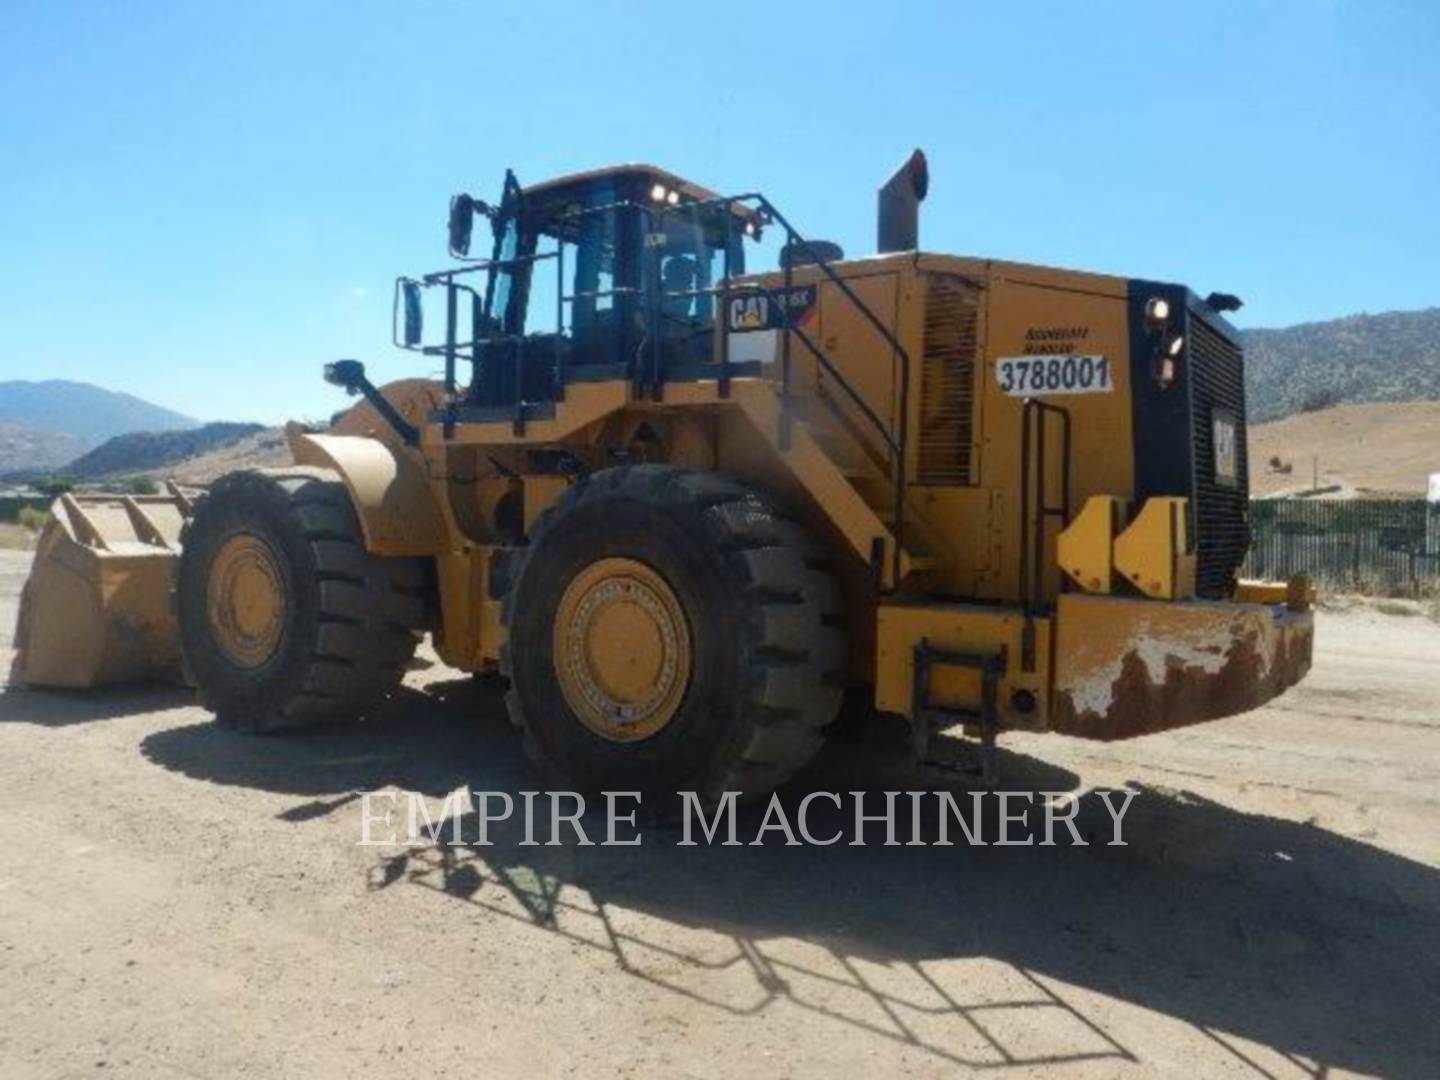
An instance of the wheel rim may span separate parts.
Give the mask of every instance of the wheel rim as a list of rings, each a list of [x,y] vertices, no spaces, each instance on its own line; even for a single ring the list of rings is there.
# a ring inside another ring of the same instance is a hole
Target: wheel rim
[[[279,649],[288,609],[288,600],[278,559],[271,545],[254,534],[242,533],[231,537],[222,544],[211,563],[207,586],[207,616],[212,637],[220,650],[229,661],[242,668],[258,668],[270,660]]]
[[[649,737],[664,728],[676,715],[690,681],[692,658],[689,628],[685,613],[669,584],[653,568],[629,558],[607,558],[588,565],[569,583],[558,605],[553,631],[553,655],[558,682],[572,711],[587,728],[610,741],[629,742]]]

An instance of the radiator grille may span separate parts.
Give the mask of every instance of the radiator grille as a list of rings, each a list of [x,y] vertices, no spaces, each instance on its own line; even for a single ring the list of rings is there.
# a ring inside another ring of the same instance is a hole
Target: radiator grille
[[[972,485],[976,357],[978,352],[979,290],[965,280],[950,275],[934,274],[928,277],[923,340],[918,455],[918,483],[930,485]]]
[[[1192,382],[1192,436],[1194,479],[1194,523],[1197,552],[1197,594],[1208,597],[1228,598],[1238,570],[1246,555],[1250,540],[1248,520],[1248,472],[1243,355],[1239,349],[1194,315],[1189,321],[1189,365]],[[1218,411],[1229,415],[1235,422],[1235,483],[1220,482],[1216,475],[1214,417]]]

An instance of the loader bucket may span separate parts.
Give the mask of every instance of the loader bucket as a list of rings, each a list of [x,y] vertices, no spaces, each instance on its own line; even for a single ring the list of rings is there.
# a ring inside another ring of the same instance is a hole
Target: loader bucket
[[[180,648],[171,595],[180,550],[179,535],[191,505],[186,495],[172,485],[167,496],[60,496],[51,507],[21,599],[10,683],[41,687],[83,688],[151,679],[180,679]]]

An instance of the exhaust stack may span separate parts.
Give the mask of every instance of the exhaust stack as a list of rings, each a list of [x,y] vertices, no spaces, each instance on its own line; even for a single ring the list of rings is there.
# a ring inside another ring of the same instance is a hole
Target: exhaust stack
[[[877,251],[883,253],[917,250],[918,246],[919,203],[926,197],[928,189],[928,165],[924,152],[917,148],[910,156],[878,190]]]

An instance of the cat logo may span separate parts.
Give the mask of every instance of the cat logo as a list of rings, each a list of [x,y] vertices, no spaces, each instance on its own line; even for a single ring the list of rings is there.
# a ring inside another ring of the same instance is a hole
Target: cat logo
[[[1238,482],[1237,463],[1237,423],[1233,415],[1216,410],[1213,416],[1212,424],[1214,463],[1215,482],[1234,486]]]
[[[730,330],[740,332],[766,328],[769,324],[769,301],[767,296],[762,293],[734,298],[730,304]]]
[[[731,332],[743,332],[779,328],[787,322],[792,326],[803,325],[815,311],[818,291],[814,285],[792,287],[788,293],[747,292],[730,299],[727,316],[728,327]]]

